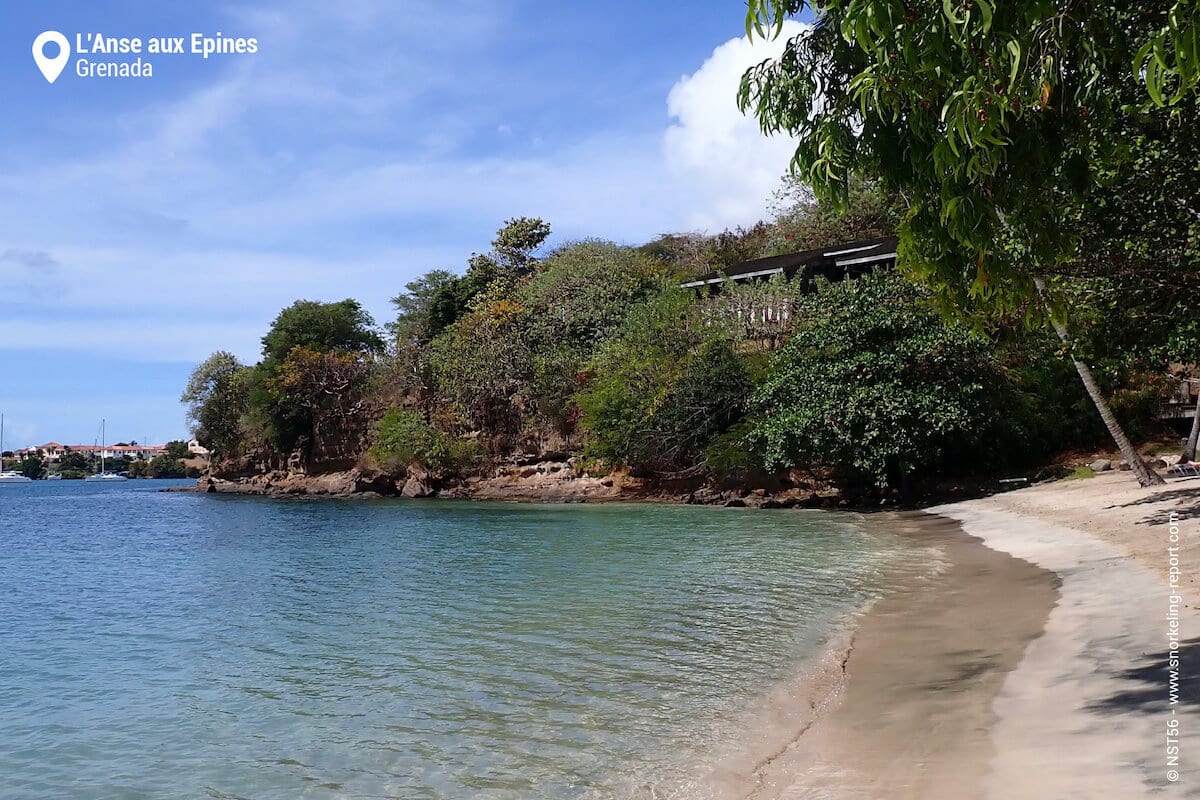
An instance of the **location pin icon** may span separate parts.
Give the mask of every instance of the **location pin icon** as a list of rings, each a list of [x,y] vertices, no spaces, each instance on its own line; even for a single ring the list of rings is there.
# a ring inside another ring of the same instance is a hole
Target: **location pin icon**
[[[39,34],[34,40],[32,50],[34,59],[38,68],[49,83],[53,84],[63,70],[70,56],[70,46],[66,37],[59,32],[50,30]],[[49,58],[44,55],[43,48],[49,41],[58,44],[59,52],[55,57]]]

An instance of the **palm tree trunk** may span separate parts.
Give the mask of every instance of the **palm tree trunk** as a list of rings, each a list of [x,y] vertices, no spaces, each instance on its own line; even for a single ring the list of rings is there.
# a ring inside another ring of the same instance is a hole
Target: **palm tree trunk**
[[[1192,425],[1190,433],[1182,455],[1182,459],[1188,461],[1195,461],[1196,450],[1200,439],[1200,395],[1198,395],[1196,407],[1194,412]]]
[[[1136,476],[1140,485],[1144,487],[1165,484],[1164,479],[1149,468],[1123,430],[1108,404],[1096,382],[1089,366],[1072,355],[1071,358],[1089,396],[1096,407],[1102,420],[1126,461]],[[1071,341],[1065,325],[1053,315],[1052,311],[1047,307],[1048,316],[1055,331],[1062,342],[1070,348]],[[1039,277],[1035,277],[1034,282],[1039,294],[1045,303],[1046,295],[1044,281]]]

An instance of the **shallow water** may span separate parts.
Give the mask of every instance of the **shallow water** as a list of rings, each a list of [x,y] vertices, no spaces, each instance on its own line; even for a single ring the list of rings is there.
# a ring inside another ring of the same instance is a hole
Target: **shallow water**
[[[635,505],[545,506],[393,501],[284,501],[160,492],[163,481],[106,486],[73,482],[0,485],[0,797],[121,798],[505,798],[663,797],[695,784],[717,755],[745,738],[755,708],[825,642],[838,621],[869,598],[887,566],[919,558],[911,546],[846,514]]]

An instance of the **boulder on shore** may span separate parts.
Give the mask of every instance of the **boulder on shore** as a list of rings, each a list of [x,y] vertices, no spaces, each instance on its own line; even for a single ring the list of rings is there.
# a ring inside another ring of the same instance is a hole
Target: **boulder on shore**
[[[411,476],[405,482],[401,488],[400,492],[401,496],[408,498],[419,498],[430,497],[436,494],[436,490],[430,483],[423,479],[416,476]]]

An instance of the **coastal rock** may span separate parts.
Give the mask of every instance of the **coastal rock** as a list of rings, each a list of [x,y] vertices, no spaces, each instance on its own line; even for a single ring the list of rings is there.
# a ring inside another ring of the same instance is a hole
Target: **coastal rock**
[[[1112,470],[1112,461],[1105,459],[1099,459],[1090,463],[1090,468],[1095,472],[1102,472]]]
[[[745,508],[747,504],[745,500],[739,497],[735,497],[727,500],[723,503],[723,507],[730,508]]]
[[[436,495],[436,489],[424,479],[414,476],[410,476],[404,483],[400,491],[401,496],[408,498],[417,498],[430,497]]]

